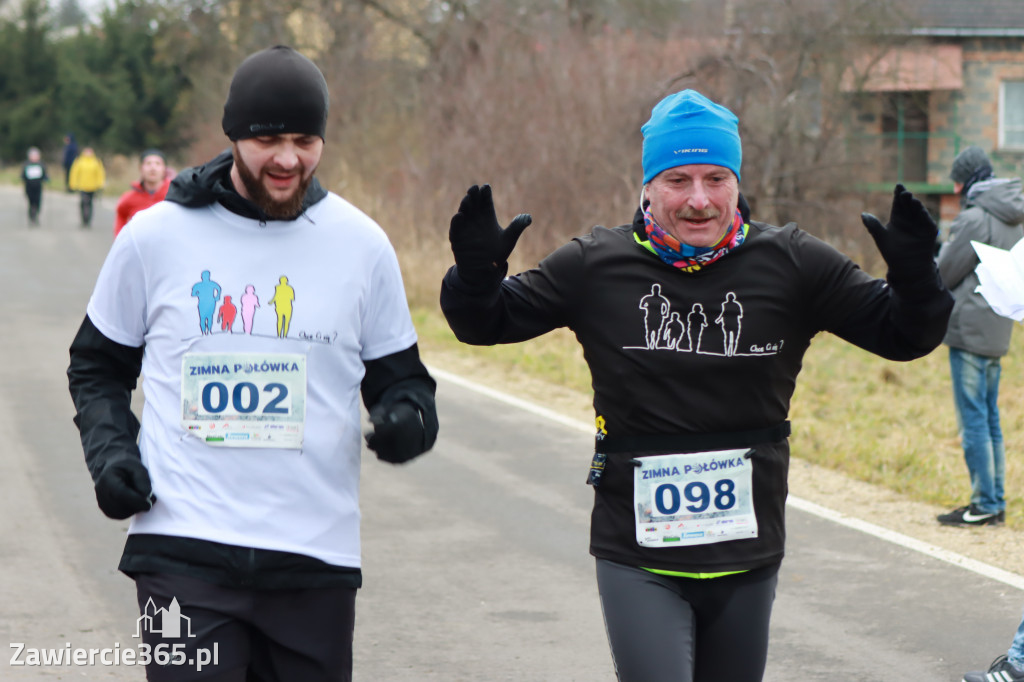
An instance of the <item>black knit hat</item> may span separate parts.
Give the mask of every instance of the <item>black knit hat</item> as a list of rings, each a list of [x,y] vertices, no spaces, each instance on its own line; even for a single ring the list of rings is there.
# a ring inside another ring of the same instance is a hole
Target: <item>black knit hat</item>
[[[984,169],[989,171],[993,170],[988,156],[982,149],[976,146],[969,146],[959,153],[956,157],[953,163],[950,178],[955,182],[964,184],[975,175],[979,171]]]
[[[324,76],[313,62],[290,47],[279,45],[253,54],[244,60],[233,76],[224,110],[222,122],[223,131],[232,141],[260,136],[293,133],[324,136],[328,111],[328,92]]]

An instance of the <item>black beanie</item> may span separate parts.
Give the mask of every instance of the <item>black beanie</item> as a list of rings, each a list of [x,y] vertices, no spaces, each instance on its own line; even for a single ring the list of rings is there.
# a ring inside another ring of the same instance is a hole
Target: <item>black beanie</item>
[[[322,73],[313,62],[290,47],[279,45],[253,54],[244,60],[233,76],[224,110],[222,122],[223,131],[232,141],[260,136],[290,133],[324,136],[328,111],[328,95],[326,82]]]
[[[986,170],[991,171],[992,167],[988,157],[982,149],[976,146],[969,146],[958,154],[954,160],[950,176],[953,181],[958,183],[965,184],[978,172]]]

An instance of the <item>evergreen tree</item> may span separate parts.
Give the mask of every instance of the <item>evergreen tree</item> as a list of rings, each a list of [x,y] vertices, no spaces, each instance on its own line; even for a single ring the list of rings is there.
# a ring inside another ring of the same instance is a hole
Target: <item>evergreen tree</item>
[[[55,27],[58,29],[64,29],[81,27],[85,24],[88,18],[86,12],[82,9],[78,0],[60,0],[55,16]]]
[[[0,28],[0,103],[0,154],[4,159],[20,160],[29,146],[38,146],[45,149],[53,147],[54,110],[52,96],[56,83],[56,63],[49,38],[49,9],[46,0],[24,0],[20,17],[16,21],[6,20]]]

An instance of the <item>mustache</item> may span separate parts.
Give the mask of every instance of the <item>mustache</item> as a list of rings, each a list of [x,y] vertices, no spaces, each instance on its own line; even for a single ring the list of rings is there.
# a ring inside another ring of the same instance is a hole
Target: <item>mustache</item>
[[[303,164],[299,164],[294,168],[290,169],[278,168],[280,167],[266,166],[260,170],[262,175],[271,174],[283,176],[289,176],[298,175],[304,177],[306,170],[305,166]]]
[[[710,208],[699,210],[686,207],[677,211],[675,217],[680,220],[707,220],[717,218],[722,214],[716,209]]]

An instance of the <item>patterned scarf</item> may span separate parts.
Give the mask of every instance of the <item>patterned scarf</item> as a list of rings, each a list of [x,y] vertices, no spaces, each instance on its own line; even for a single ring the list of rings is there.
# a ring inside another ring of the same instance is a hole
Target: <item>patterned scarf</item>
[[[745,224],[739,211],[736,211],[731,227],[717,243],[708,247],[694,247],[680,242],[657,224],[652,215],[649,204],[644,209],[644,218],[646,233],[655,253],[666,263],[686,272],[696,272],[721,258],[744,242],[750,225]]]

